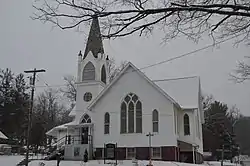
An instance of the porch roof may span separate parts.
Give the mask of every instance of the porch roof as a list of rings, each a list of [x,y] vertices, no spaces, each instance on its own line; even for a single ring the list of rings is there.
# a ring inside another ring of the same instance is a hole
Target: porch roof
[[[52,136],[56,137],[57,135],[58,130],[67,130],[69,128],[80,128],[86,126],[93,126],[93,123],[78,124],[76,121],[71,121],[73,122],[68,123],[58,126],[57,126],[53,128],[47,132],[46,131],[46,135]]]
[[[95,124],[91,123],[86,123],[76,124],[73,123],[65,125],[69,128],[79,128],[87,126],[92,126]]]
[[[46,131],[46,135],[52,136],[56,136],[57,135],[57,131],[60,130],[66,130],[67,128],[66,124],[67,125],[68,125],[72,123],[72,122],[64,124],[54,127],[55,128],[53,128],[47,132]]]
[[[0,139],[8,139],[4,134],[0,131]]]
[[[197,147],[199,145],[197,143],[193,143],[186,140],[184,140],[179,138],[178,137],[177,142],[180,143],[188,144],[193,147]]]

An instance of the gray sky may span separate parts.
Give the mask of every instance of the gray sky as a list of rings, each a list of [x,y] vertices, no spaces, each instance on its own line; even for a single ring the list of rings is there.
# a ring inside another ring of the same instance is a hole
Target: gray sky
[[[69,30],[64,31],[57,29],[51,30],[51,25],[42,23],[38,21],[32,21],[30,17],[34,11],[32,7],[32,0],[19,1],[15,0],[0,0],[0,68],[11,68],[15,73],[19,73],[25,70],[35,68],[44,68],[48,72],[38,75],[50,85],[59,85],[64,84],[62,77],[68,74],[76,75],[77,55],[80,50],[85,50],[85,35]],[[246,82],[241,84],[236,84],[230,80],[229,73],[235,69],[238,60],[243,60],[245,56],[249,55],[250,48],[243,45],[236,48],[232,44],[232,40],[220,45],[220,48],[213,48],[193,54],[187,57],[157,66],[143,70],[151,79],[158,79],[197,75],[201,77],[202,91],[208,94],[212,94],[216,100],[222,101],[230,106],[236,104],[243,114],[250,115],[250,87],[249,89],[250,82]],[[160,45],[161,41],[161,32],[155,32],[153,36],[149,38],[140,38],[137,36],[132,36],[117,40],[104,41],[105,52],[111,57],[114,57],[118,63],[122,60],[131,61],[139,68],[186,53],[205,46],[211,44],[211,40],[202,40],[199,44],[195,44],[190,41],[180,38],[172,41],[164,45]],[[44,81],[38,81],[37,85],[44,85]],[[41,86],[38,91],[42,90]]]

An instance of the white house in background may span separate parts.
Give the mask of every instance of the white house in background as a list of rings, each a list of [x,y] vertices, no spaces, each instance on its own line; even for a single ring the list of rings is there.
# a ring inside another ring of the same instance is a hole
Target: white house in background
[[[109,72],[108,69],[109,59],[104,53],[98,19],[93,19],[85,51],[83,55],[80,50],[78,57],[77,84],[77,97],[75,107],[70,114],[75,119],[71,122],[54,128],[47,132],[47,136],[54,136],[57,140],[57,145],[59,149],[63,147],[64,151],[64,158],[70,160],[79,160],[83,159],[84,150],[87,150],[90,158],[103,158],[104,154],[104,144],[111,143],[117,143],[117,155],[118,159],[127,159],[136,158],[142,160],[149,159],[150,151],[153,159],[175,161],[193,162],[195,159],[197,163],[202,163],[203,148],[202,133],[203,113],[201,105],[201,94],[200,81],[199,77],[190,77],[181,79],[161,80],[152,81],[143,73],[130,62],[126,66],[114,80],[109,83],[108,76]],[[153,134],[151,143],[153,147],[149,150],[149,138],[145,135],[150,132]]]

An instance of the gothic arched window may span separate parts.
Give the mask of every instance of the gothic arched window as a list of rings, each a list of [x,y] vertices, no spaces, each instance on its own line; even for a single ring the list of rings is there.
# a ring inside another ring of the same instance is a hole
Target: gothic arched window
[[[106,73],[105,66],[103,64],[101,71],[101,81],[106,84]]]
[[[125,102],[124,101],[121,105],[121,117],[120,121],[121,125],[120,128],[121,126],[120,131],[122,133],[126,133],[127,132],[126,128],[127,130],[127,107]]]
[[[83,117],[82,121],[80,122],[83,123],[91,123],[91,119],[89,115],[87,114],[86,113]]]
[[[186,113],[184,116],[184,135],[190,135],[190,126],[189,117]]]
[[[104,116],[104,134],[109,134],[110,130],[109,132],[110,124],[110,116],[108,112],[106,112]]]
[[[124,99],[121,105],[121,109],[120,130],[121,133],[142,133],[142,105],[140,101],[139,100],[138,96],[132,93],[129,93]]]
[[[153,110],[152,115],[152,120],[153,132],[159,132],[159,117],[158,112],[155,108],[155,110]]]
[[[136,133],[142,133],[142,105],[140,101],[137,101],[136,106]]]
[[[95,69],[94,65],[90,62],[88,62],[84,68],[83,70],[82,81],[91,80],[95,80]]]

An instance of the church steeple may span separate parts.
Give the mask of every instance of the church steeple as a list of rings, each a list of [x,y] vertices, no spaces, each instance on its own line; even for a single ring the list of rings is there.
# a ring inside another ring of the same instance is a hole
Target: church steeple
[[[100,28],[98,18],[99,17],[93,17],[92,23],[89,33],[88,39],[85,50],[84,54],[83,59],[86,57],[89,52],[89,51],[93,51],[92,52],[95,58],[99,57],[98,56],[98,53],[102,53],[103,55],[104,51],[102,40],[102,36],[101,35]]]

